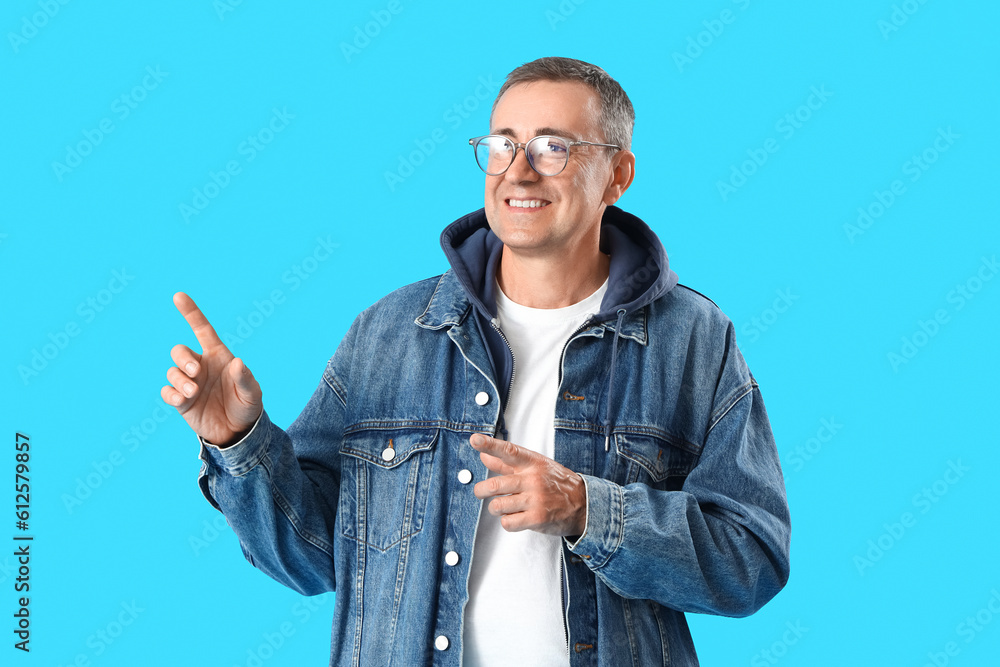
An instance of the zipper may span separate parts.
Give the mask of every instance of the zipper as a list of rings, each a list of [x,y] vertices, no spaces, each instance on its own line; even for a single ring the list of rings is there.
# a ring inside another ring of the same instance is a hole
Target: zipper
[[[514,382],[516,367],[516,359],[514,355],[513,350],[507,338],[497,324],[497,318],[490,319],[490,324],[499,335],[504,342],[511,355],[512,362],[511,367],[511,377],[508,385],[506,394],[503,398],[503,403],[501,407],[501,419],[502,417],[502,412],[506,407]]]
[[[568,584],[566,578],[566,569],[563,545],[560,544],[560,591],[561,595],[563,624],[567,662],[570,660],[569,626],[567,592]],[[561,543],[562,539],[560,536],[560,541]]]
[[[559,372],[557,384],[557,388],[561,388],[562,384],[564,364],[565,360],[565,354],[569,344],[580,332],[589,327],[594,318],[591,315],[569,336],[565,342],[561,352],[560,359]]]

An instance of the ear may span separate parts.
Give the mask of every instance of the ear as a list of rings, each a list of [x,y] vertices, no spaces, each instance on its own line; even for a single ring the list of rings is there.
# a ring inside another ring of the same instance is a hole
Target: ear
[[[603,196],[603,203],[609,206],[614,204],[624,193],[633,181],[635,166],[635,156],[631,151],[621,150],[614,155],[611,162],[612,176]]]

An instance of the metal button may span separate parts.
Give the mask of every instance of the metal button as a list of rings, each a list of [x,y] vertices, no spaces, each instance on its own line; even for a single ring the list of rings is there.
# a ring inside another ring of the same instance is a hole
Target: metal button
[[[466,484],[470,483],[473,477],[471,471],[467,469],[463,469],[458,472],[458,479],[461,484]]]
[[[447,637],[443,635],[438,635],[435,639],[434,643],[437,650],[443,651],[447,649],[450,643]]]
[[[458,564],[460,558],[458,553],[454,551],[449,551],[445,556],[445,560],[446,564],[450,566],[454,566]]]
[[[479,391],[475,397],[475,401],[478,405],[482,406],[487,404],[490,399],[490,395],[484,391]]]
[[[382,459],[387,462],[392,461],[395,457],[396,453],[394,448],[388,447],[382,451],[381,456]]]

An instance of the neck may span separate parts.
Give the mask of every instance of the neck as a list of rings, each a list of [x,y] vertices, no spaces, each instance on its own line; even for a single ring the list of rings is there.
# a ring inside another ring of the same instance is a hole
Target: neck
[[[532,308],[549,309],[565,307],[578,303],[597,291],[609,275],[610,257],[601,252],[596,245],[585,252],[567,253],[560,257],[521,256],[505,245],[497,272],[497,280],[505,295],[514,302]]]

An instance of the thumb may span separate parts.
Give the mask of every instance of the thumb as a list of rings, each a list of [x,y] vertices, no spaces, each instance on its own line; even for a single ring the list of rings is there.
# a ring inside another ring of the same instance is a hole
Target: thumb
[[[238,392],[243,399],[255,402],[258,390],[258,384],[250,371],[239,357],[234,357],[230,364],[230,376]]]

